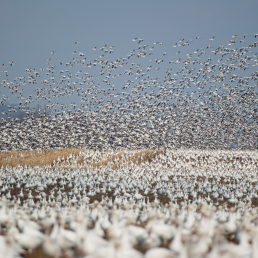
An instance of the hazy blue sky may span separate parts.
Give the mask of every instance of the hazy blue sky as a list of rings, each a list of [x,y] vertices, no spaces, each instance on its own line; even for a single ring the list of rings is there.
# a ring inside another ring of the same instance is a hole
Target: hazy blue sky
[[[229,0],[203,1],[155,1],[151,0],[109,1],[104,0],[92,1],[52,1],[47,0],[41,1],[16,1],[2,0],[0,10],[0,63],[6,65],[0,69],[9,71],[9,81],[18,76],[25,76],[25,68],[47,68],[47,60],[50,56],[57,61],[70,61],[73,57],[72,52],[76,50],[84,53],[86,58],[98,58],[101,46],[115,46],[113,57],[126,57],[135,46],[131,39],[136,38],[144,39],[143,44],[151,44],[158,41],[171,48],[173,44],[183,38],[195,40],[196,36],[202,37],[202,46],[210,44],[209,37],[216,36],[212,44],[225,46],[232,35],[236,34],[242,39],[244,34],[254,38],[254,33],[258,33],[258,0],[246,1]],[[1,94],[9,94],[10,98],[9,103],[16,103],[17,99],[5,89],[0,89]],[[53,51],[57,52],[54,57],[49,54]],[[0,80],[6,79],[2,72]],[[96,46],[99,52],[91,50]],[[10,67],[9,62],[14,62],[14,66]],[[75,41],[79,41],[81,45],[75,45]],[[26,90],[33,91],[33,87]],[[198,46],[193,44],[193,49]]]

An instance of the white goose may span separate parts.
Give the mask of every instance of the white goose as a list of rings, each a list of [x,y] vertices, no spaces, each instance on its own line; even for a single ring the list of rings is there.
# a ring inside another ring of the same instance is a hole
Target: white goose
[[[134,199],[139,200],[143,199],[144,197],[140,194],[137,192],[140,190],[136,189],[135,195],[133,197]]]
[[[17,231],[9,230],[5,236],[1,235],[0,236],[0,258],[8,258],[21,257],[20,254],[25,252],[25,250],[15,241],[13,237],[16,232]]]
[[[144,257],[147,258],[175,258],[175,257],[171,251],[171,250],[161,247],[156,247],[158,248],[152,248],[150,249],[146,252]]]
[[[39,246],[40,246],[43,240],[44,235],[39,231],[29,225],[28,221],[25,221],[22,232],[21,234],[18,229],[15,226],[15,222],[14,220],[10,218],[7,223],[10,227],[9,231],[15,241],[22,247],[26,249],[30,252]]]
[[[45,255],[55,258],[59,258],[61,255],[61,248],[58,243],[57,240],[57,239],[59,232],[59,228],[57,223],[55,223],[52,231],[50,235],[49,236],[45,235],[43,242],[41,247],[44,254]]]
[[[77,237],[75,232],[70,230],[64,229],[65,222],[65,218],[63,215],[59,215],[59,222],[60,226],[58,226],[58,224],[55,225],[57,229],[58,227],[58,233],[56,237],[56,241],[62,250],[66,250],[71,248],[75,246],[76,244]]]
[[[182,232],[182,227],[181,223],[180,223],[176,230],[176,233],[174,238],[170,244],[169,246],[170,250],[171,250],[176,254],[180,254],[180,253],[182,250],[183,245],[182,242],[181,238]]]

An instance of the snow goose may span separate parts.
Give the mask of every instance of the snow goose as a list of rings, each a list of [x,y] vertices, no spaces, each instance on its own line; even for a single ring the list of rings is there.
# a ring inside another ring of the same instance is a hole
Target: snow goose
[[[59,228],[57,223],[55,222],[51,233],[49,236],[45,235],[42,243],[41,248],[45,256],[46,255],[55,258],[59,258],[61,255],[61,248],[56,241],[59,233]]]
[[[109,215],[107,211],[104,216],[100,217],[100,220],[101,226],[106,232],[111,226],[111,222],[109,220]]]
[[[142,199],[144,197],[142,195],[137,192],[140,190],[136,189],[136,191],[133,197],[133,198],[137,200],[137,201]]]
[[[225,231],[229,233],[230,234],[234,233],[235,231],[236,233],[237,227],[236,218],[236,214],[232,212],[230,212],[228,222],[225,223],[224,226]]]
[[[78,250],[79,250],[82,255],[92,255],[98,251],[98,250],[108,246],[108,241],[97,235],[96,235],[94,231],[88,231],[87,226],[88,220],[87,216],[85,217],[81,216],[77,216],[77,220],[79,223],[76,232],[77,242],[76,240]]]
[[[1,235],[0,236],[0,257],[3,258],[8,258],[21,257],[20,254],[25,252],[25,250],[14,240],[13,235],[17,233],[17,231],[8,230],[7,234],[5,236]]]
[[[19,197],[23,198],[24,196],[22,187],[19,195]]]
[[[140,243],[143,250],[145,251],[151,248],[159,247],[162,243],[162,242],[159,236],[155,233],[150,230],[148,230],[148,231],[143,237],[142,241]]]
[[[171,243],[170,242],[169,249],[173,251],[173,253],[178,254],[180,254],[181,251],[183,246],[181,238],[182,232],[182,226],[181,222],[180,222],[176,230],[175,236]]]
[[[55,225],[58,229],[58,234],[56,238],[56,241],[62,250],[66,250],[71,248],[75,246],[76,242],[76,233],[70,230],[68,230],[64,229],[65,219],[64,215],[59,215],[59,225],[60,223],[59,227],[57,223],[57,225]]]
[[[237,201],[237,200],[234,195],[234,194],[233,192],[231,196],[228,200],[228,202],[232,203],[236,203]]]
[[[7,211],[6,203],[6,199],[7,198],[3,197],[1,202],[0,203],[0,207],[1,205],[0,210],[0,234],[1,232],[1,226],[4,225],[5,221],[7,221],[9,218],[9,216],[6,211]]]
[[[28,221],[25,221],[25,224],[23,225],[23,229],[21,234],[18,229],[15,227],[15,223],[14,219],[10,218],[9,219],[6,224],[10,227],[9,232],[11,234],[12,234],[14,240],[22,247],[26,249],[30,252],[36,248],[42,243],[43,237],[44,235],[39,231],[29,225]]]
[[[27,197],[29,199],[33,199],[33,197],[31,193],[33,191],[29,190],[29,193]]]
[[[137,241],[137,242],[141,242],[144,238],[144,234],[145,236],[147,232],[145,228],[140,227],[133,225],[129,225],[126,227],[126,231],[133,235]]]
[[[120,247],[122,248],[117,248],[116,253],[116,257],[131,258],[131,257],[138,258],[143,258],[143,255],[137,250],[133,248],[129,247]]]
[[[144,257],[147,258],[173,258],[177,257],[172,254],[171,250],[161,247],[155,247],[157,248],[152,248],[148,250],[146,251],[148,252],[146,252]]]

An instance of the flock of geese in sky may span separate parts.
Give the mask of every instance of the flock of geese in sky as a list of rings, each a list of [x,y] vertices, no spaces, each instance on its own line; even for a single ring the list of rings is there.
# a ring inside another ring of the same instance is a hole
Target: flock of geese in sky
[[[1,152],[16,151],[20,158],[29,153],[41,153],[43,149],[79,148],[80,153],[58,158],[48,165],[26,166],[1,166],[0,171],[0,258],[38,257],[57,258],[252,258],[258,258],[258,99],[257,44],[257,33],[254,37],[246,34],[241,37],[233,34],[226,47],[214,46],[217,37],[208,38],[210,45],[188,52],[203,39],[197,36],[194,40],[182,39],[168,47],[160,41],[148,46],[143,39],[133,38],[134,48],[129,54],[118,58],[114,46],[94,47],[92,52],[100,57],[89,59],[80,48],[82,44],[76,41],[72,60],[66,62],[53,60],[58,55],[54,50],[47,62],[47,68],[37,69],[27,68],[24,76],[10,79],[15,62],[2,65],[1,100],[2,116],[0,122],[0,148]],[[17,106],[8,102],[11,97],[18,100]],[[13,158],[14,153],[7,154],[4,163]],[[247,43],[253,38],[255,42]]]
[[[88,59],[84,53],[76,50],[71,61],[65,62],[53,60],[57,52],[51,52],[52,57],[47,60],[47,68],[38,70],[30,68],[25,70],[26,76],[16,77],[11,82],[6,66],[13,67],[15,62],[3,65],[1,88],[2,93],[1,97],[2,117],[0,123],[1,138],[0,139],[0,150],[24,150],[63,147],[98,149],[162,149],[166,148],[227,149],[248,149],[253,150],[258,148],[257,119],[257,99],[258,74],[256,68],[258,64],[256,49],[258,41],[248,43],[253,37],[245,34],[242,38],[233,34],[226,47],[209,45],[196,49],[191,53],[187,52],[202,39],[198,37],[193,40],[180,39],[176,44],[169,46],[157,41],[152,45],[145,44],[143,39],[133,39],[134,49],[123,57],[115,57],[115,47],[105,45],[100,48],[94,47],[92,53],[99,54],[99,58]],[[17,105],[9,105],[9,98],[17,99]],[[211,37],[209,42],[215,44],[216,37]],[[75,47],[79,49],[80,43],[75,41]],[[47,104],[40,108],[43,103]]]

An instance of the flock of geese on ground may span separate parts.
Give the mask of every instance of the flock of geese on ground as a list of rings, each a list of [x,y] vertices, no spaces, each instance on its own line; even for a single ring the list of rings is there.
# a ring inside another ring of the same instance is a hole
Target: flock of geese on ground
[[[150,163],[143,155],[139,158],[142,162],[132,162],[128,157],[135,155],[137,151],[125,151],[118,159],[112,160],[104,166],[94,167],[89,165],[86,169],[85,164],[75,165],[78,158],[84,156],[87,161],[98,162],[103,158],[118,154],[117,152],[83,151],[77,156],[72,156],[65,160],[61,158],[54,165],[30,167],[2,167],[0,171],[0,257],[9,258],[18,257],[30,254],[30,257],[56,257],[119,258],[133,257],[160,258],[179,258],[220,257],[225,258],[258,257],[258,193],[258,179],[257,172],[258,153],[254,151],[217,151],[185,150],[166,150],[153,157]],[[111,168],[112,162],[120,162],[120,167],[116,169]],[[68,170],[66,164],[74,164]]]
[[[200,46],[205,40],[199,37],[192,40],[181,39],[175,44],[165,44],[158,42],[149,45],[142,39],[133,38],[134,49],[123,57],[116,57],[115,46],[94,47],[91,56],[96,53],[96,58],[87,58],[81,43],[76,42],[73,57],[69,62],[55,61],[58,51],[51,52],[51,57],[47,61],[47,68],[43,69],[29,68],[25,70],[26,75],[14,77],[11,72],[16,63],[2,64],[3,69],[0,73],[2,79],[1,86],[1,101],[2,117],[0,121],[0,150],[22,150],[65,147],[96,149],[160,149],[164,148],[229,149],[233,148],[254,150],[258,148],[257,119],[257,78],[257,55],[255,51],[258,43],[255,36],[245,34],[244,36],[233,35],[226,46],[216,46],[216,37],[211,37],[205,46]],[[9,104],[9,98],[14,102],[17,98],[17,105]],[[39,107],[43,103],[47,103],[45,107]],[[5,70],[8,64],[10,71]]]

